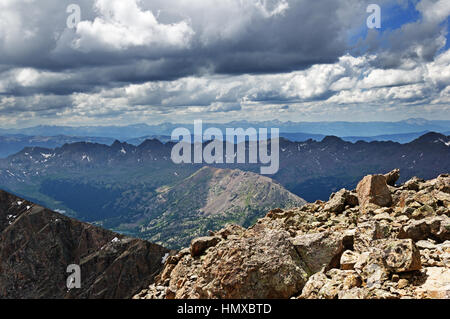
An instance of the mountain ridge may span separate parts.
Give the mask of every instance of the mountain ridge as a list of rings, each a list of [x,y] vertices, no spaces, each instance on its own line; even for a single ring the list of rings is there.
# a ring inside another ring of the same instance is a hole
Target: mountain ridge
[[[31,136],[20,134],[10,135],[0,136],[0,158],[9,156],[19,152],[26,147],[32,147],[53,148],[60,147],[64,145],[79,142],[86,142],[102,144],[109,146],[119,139],[115,137],[69,136],[64,135],[48,136]],[[352,142],[363,141],[369,142],[374,141],[390,141],[402,143],[408,143],[417,138],[431,131],[425,130],[426,131],[398,134],[387,134],[371,136],[338,136],[343,140]],[[303,142],[311,139],[317,141],[321,141],[328,135],[297,132],[281,132],[279,137],[295,142]],[[158,140],[164,144],[171,141],[171,135],[146,135],[138,137],[121,139],[121,142],[125,142],[134,146],[138,146],[147,140]],[[449,135],[450,132],[440,132],[445,135]]]
[[[405,178],[420,175],[429,178],[437,173],[448,169],[450,158],[449,137],[441,134],[428,133],[424,136],[435,139],[428,142],[420,138],[405,144],[390,142],[367,142],[361,141],[353,143],[343,141],[339,138],[333,140],[329,138],[322,142],[310,140],[303,142],[293,142],[280,138],[280,171],[271,177],[295,194],[308,200],[323,199],[336,187],[352,187],[366,173],[376,170],[387,171],[400,164]],[[23,193],[8,184],[26,182],[33,176],[37,177],[57,170],[59,174],[85,175],[85,171],[92,169],[96,170],[100,167],[122,168],[146,174],[155,174],[157,169],[159,178],[169,178],[166,184],[185,178],[203,166],[188,164],[176,165],[170,162],[170,154],[173,142],[163,144],[156,140],[148,140],[137,146],[122,144],[114,148],[98,144],[71,144],[55,149],[43,149],[29,148],[0,161],[0,185],[18,193]],[[213,166],[221,168],[230,168],[256,172],[259,167],[249,164],[228,166],[218,164]],[[318,193],[310,193],[312,184]],[[163,185],[153,182],[156,188]],[[114,172],[102,172],[104,176]],[[439,167],[434,167],[436,162]],[[326,176],[327,180],[321,181]]]
[[[52,298],[129,298],[147,282],[150,283],[161,268],[161,261],[172,252],[160,246],[138,239],[134,239],[72,219],[0,190],[0,297],[9,299],[14,298],[27,299]],[[81,270],[81,289],[67,289],[66,280],[69,275],[66,271],[68,266],[74,264],[79,265]]]
[[[228,223],[232,223],[244,226],[249,226],[258,218],[262,216],[268,209],[296,207],[306,204],[303,199],[287,191],[278,183],[267,177],[256,174],[235,169],[223,169],[205,166],[190,176],[170,187],[165,187],[157,190],[158,194],[151,204],[137,203],[144,208],[139,210],[146,218],[146,222],[142,224],[139,236],[154,242],[163,244],[167,247],[178,248],[185,246],[196,236],[206,235],[210,231],[216,230]],[[119,226],[118,230],[130,230]],[[139,219],[140,215],[133,217]]]
[[[184,230],[184,238],[177,238],[172,247],[178,247],[193,235],[205,234],[209,230],[223,225],[226,219],[207,220],[210,224],[198,224],[182,217],[200,217],[208,197],[223,201],[221,197],[208,195],[210,176],[193,184],[192,175],[203,168],[204,164],[175,164],[169,159],[173,143],[162,143],[157,140],[148,140],[137,146],[117,141],[110,146],[88,143],[68,144],[53,150],[30,148],[0,161],[0,187],[30,199],[38,199],[40,203],[55,210],[64,211],[67,215],[113,230],[163,243],[171,238],[164,233],[164,226],[170,224],[173,230]],[[343,188],[354,189],[361,178],[367,173],[388,171],[397,167],[402,170],[401,183],[414,176],[429,178],[443,171],[450,171],[450,137],[435,133],[429,133],[407,144],[391,142],[347,142],[337,137],[329,137],[321,141],[293,142],[280,138],[280,170],[269,178],[283,187],[275,186],[279,191],[291,193],[310,202],[320,199],[325,200],[331,193]],[[247,181],[252,179],[251,174],[259,172],[259,164],[237,164],[233,165],[215,164],[209,169],[238,169]],[[236,200],[227,196],[227,202],[243,209],[249,187]],[[183,201],[188,209],[178,218],[174,208],[178,201]],[[228,206],[235,219],[244,225],[252,221],[252,217],[247,221]],[[259,187],[263,190],[270,184],[257,177]],[[257,211],[262,213],[264,208],[254,201],[252,205],[260,207]],[[249,209],[248,216],[256,216],[255,212]],[[202,194],[194,191],[198,188],[204,190]],[[238,193],[234,188],[229,193]],[[151,218],[155,218],[154,224],[150,223]],[[165,222],[161,216],[168,216]],[[177,191],[169,191],[174,186]],[[161,202],[158,198],[166,200]]]

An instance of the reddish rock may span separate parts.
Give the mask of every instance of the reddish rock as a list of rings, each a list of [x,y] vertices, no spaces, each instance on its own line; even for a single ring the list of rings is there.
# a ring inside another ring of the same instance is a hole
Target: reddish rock
[[[219,242],[220,242],[220,238],[219,237],[209,236],[205,236],[207,237],[202,237],[192,240],[191,245],[191,255],[194,257],[202,255],[206,250],[207,249],[214,246]]]
[[[372,204],[379,206],[387,206],[391,205],[392,201],[391,194],[386,182],[386,177],[382,175],[368,175],[363,178],[358,184],[356,189],[358,196],[359,202],[361,207],[366,207]]]

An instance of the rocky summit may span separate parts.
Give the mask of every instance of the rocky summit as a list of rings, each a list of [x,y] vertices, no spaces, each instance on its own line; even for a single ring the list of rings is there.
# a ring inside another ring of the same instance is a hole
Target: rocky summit
[[[328,202],[317,201],[295,209],[274,209],[248,229],[234,225],[229,225],[218,231],[192,241],[190,246],[167,258],[162,271],[156,278],[156,282],[132,297],[138,299],[208,298],[295,298],[360,299],[375,298],[379,299],[416,298],[450,298],[450,175],[443,174],[434,179],[426,181],[418,178],[413,178],[400,185],[395,185],[401,173],[397,170],[384,175],[370,175],[363,178],[355,190],[341,190],[331,195]]]
[[[130,298],[144,287],[154,281],[154,276],[162,269],[162,261],[172,252],[162,247],[142,240],[129,238],[95,226],[77,221],[0,190],[0,299],[9,298],[31,299],[48,298]],[[67,289],[67,278],[71,275],[67,271],[67,267],[73,264],[79,265],[81,272],[81,288]]]

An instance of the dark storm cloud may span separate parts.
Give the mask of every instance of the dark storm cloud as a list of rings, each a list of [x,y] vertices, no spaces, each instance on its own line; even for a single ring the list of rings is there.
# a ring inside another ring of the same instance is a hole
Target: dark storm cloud
[[[11,68],[26,67],[63,73],[69,77],[58,84],[40,88],[42,93],[67,94],[71,92],[87,92],[101,87],[118,86],[121,82],[136,83],[160,80],[171,80],[190,75],[200,75],[204,73],[233,74],[256,73],[276,73],[304,69],[314,64],[335,62],[346,50],[346,29],[350,25],[338,15],[350,7],[350,1],[248,1],[243,5],[238,1],[228,1],[227,10],[222,12],[204,2],[204,12],[197,10],[203,6],[198,3],[187,7],[184,1],[171,1],[171,5],[185,6],[176,14],[164,2],[152,1],[137,2],[139,13],[151,12],[155,17],[159,9],[165,12],[166,25],[156,20],[156,27],[175,26],[186,20],[184,35],[189,37],[184,43],[173,45],[165,43],[160,44],[144,40],[140,43],[115,47],[99,42],[101,37],[114,37],[118,30],[106,31],[97,38],[85,31],[94,30],[96,19],[100,18],[107,26],[122,22],[117,16],[104,17],[106,10],[119,10],[112,1],[108,4],[86,0],[76,2],[81,6],[82,21],[87,22],[83,29],[71,30],[66,27],[66,8],[73,0],[56,1],[45,0],[36,2],[18,1],[7,1],[2,15],[9,18],[7,28],[0,32],[0,37],[3,41],[0,47],[0,63]],[[36,93],[36,88],[13,88],[7,93],[20,95]],[[137,23],[137,29],[147,26]],[[207,19],[202,16],[209,13],[211,17]],[[162,33],[161,42],[167,41]],[[128,0],[121,3],[137,3]],[[73,45],[78,40],[79,47]],[[174,27],[172,33],[178,30]]]
[[[0,0],[0,123],[35,121],[39,123],[39,118],[57,118],[67,122],[74,121],[80,122],[102,119],[132,122],[167,115],[177,119],[211,115],[241,118],[250,116],[272,118],[281,114],[290,120],[294,114],[328,115],[340,108],[339,116],[353,115],[352,107],[364,105],[382,113],[386,104],[393,110],[395,104],[433,105],[436,115],[439,109],[445,110],[450,100],[450,51],[443,50],[450,7],[448,0],[416,0],[413,6],[421,17],[391,29],[371,30],[355,44],[349,40],[366,28],[367,5],[374,1],[334,0],[170,0]],[[67,5],[77,3],[81,8],[81,21],[74,30],[66,27]],[[379,0],[378,4],[383,8],[385,4],[400,3],[406,8],[407,0]]]

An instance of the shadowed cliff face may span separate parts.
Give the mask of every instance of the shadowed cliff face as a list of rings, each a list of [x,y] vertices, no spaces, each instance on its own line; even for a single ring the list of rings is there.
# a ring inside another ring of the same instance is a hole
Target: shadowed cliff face
[[[129,298],[144,286],[150,284],[161,268],[163,257],[170,251],[160,246],[145,241],[129,238],[101,228],[69,218],[0,190],[0,298]],[[66,271],[69,264],[78,264],[81,269],[81,288],[68,290],[66,286],[66,280],[69,275]]]
[[[401,185],[396,185],[400,171],[395,170],[385,175],[368,175],[361,180],[355,190],[349,191],[344,189],[332,194],[328,202],[318,201],[299,208],[273,210],[248,229],[233,224],[209,236],[194,239],[189,247],[168,258],[161,273],[155,283],[140,292],[134,298],[152,299],[165,298],[221,298],[306,298],[346,299],[387,298],[450,298],[450,176],[445,173],[430,181],[414,178]]]

